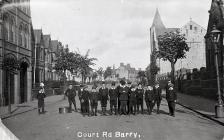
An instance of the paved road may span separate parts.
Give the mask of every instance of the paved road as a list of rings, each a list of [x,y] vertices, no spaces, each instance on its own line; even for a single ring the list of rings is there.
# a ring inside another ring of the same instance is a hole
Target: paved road
[[[177,106],[177,112],[175,118],[167,115],[167,106],[166,102],[162,101],[161,114],[158,115],[154,113],[151,115],[123,116],[110,116],[84,117],[80,114],[75,112],[67,114],[58,114],[58,108],[61,106],[67,105],[67,101],[65,100],[57,103],[46,106],[48,112],[44,115],[38,115],[36,110],[20,115],[7,119],[3,120],[3,122],[16,136],[22,140],[79,140],[77,139],[86,140],[105,139],[107,135],[107,140],[134,140],[138,139],[145,140],[222,140],[224,136],[224,127],[217,124],[194,113],[190,111],[179,106]],[[86,133],[91,133],[92,138],[86,138]]]

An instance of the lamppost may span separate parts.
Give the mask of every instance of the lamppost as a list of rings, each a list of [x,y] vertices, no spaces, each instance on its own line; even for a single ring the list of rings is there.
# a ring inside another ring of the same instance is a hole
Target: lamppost
[[[215,50],[215,64],[216,68],[217,82],[218,94],[217,92],[218,96],[218,102],[215,106],[215,113],[217,118],[219,118],[224,117],[224,113],[223,102],[221,96],[220,81],[219,69],[218,62],[218,45],[220,37],[221,31],[217,30],[215,25],[214,24],[213,28],[212,32],[211,30],[212,40],[214,44]]]

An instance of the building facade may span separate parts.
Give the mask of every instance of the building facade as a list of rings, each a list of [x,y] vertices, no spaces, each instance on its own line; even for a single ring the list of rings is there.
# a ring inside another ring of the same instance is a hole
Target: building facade
[[[209,73],[211,79],[212,78],[216,78],[216,74],[215,59],[215,49],[214,44],[211,39],[211,31],[213,30],[213,26],[216,26],[217,29],[221,31],[221,36],[218,45],[218,63],[220,74],[220,75],[223,79],[224,75],[224,49],[223,44],[224,24],[224,10],[223,1],[213,0],[212,0],[211,7],[209,11],[209,19],[208,23],[207,32],[205,36],[206,42],[206,68]]]
[[[122,78],[130,81],[135,82],[137,81],[138,72],[139,71],[134,68],[132,68],[130,64],[125,65],[124,63],[120,63],[120,66],[115,70],[116,76],[117,78],[122,79]]]
[[[45,64],[45,63],[44,59],[45,61],[44,48],[45,50],[44,46],[43,33],[41,29],[34,29],[34,42],[35,42],[33,46],[32,47],[32,62],[33,66],[32,70],[33,84],[37,86],[38,84],[39,86],[39,83],[44,81]]]
[[[150,29],[151,55],[151,63],[156,63],[159,68],[160,68],[159,75],[157,75],[157,77],[161,77],[160,75],[163,75],[169,72],[171,72],[171,65],[169,61],[164,61],[160,59],[156,59],[156,56],[152,52],[158,50],[158,35],[162,35],[166,32],[175,32],[177,31],[184,35],[186,39],[186,42],[190,48],[189,52],[186,53],[186,57],[187,58],[178,60],[176,64],[175,65],[175,69],[177,70],[185,68],[187,69],[191,69],[195,68],[199,69],[206,66],[205,64],[206,60],[205,55],[205,41],[204,36],[206,32],[206,30],[201,26],[194,22],[194,21],[190,20],[187,24],[180,28],[166,28],[163,23],[160,16],[158,9],[157,8],[156,13],[153,22],[153,23]]]
[[[9,101],[13,104],[22,103],[31,100],[32,76],[31,55],[31,23],[32,25],[31,19],[31,15],[29,3],[31,1],[27,0],[25,1],[29,4],[23,5],[16,0],[12,1],[0,1],[1,7],[1,14],[0,37],[0,105],[8,105]],[[16,2],[18,4],[12,4]]]
[[[45,77],[44,75],[44,81],[51,81],[52,79],[52,74],[53,76],[52,71],[53,70],[52,63],[52,51],[51,36],[49,35],[43,35],[44,41],[44,45],[45,49],[44,47],[45,59],[45,65],[44,63],[45,67],[44,73]]]

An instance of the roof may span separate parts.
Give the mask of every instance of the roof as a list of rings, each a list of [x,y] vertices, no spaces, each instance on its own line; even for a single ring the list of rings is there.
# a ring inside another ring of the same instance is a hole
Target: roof
[[[158,9],[157,7],[156,11],[153,21],[152,26],[150,27],[155,27],[157,29],[165,29],[166,28],[161,19],[161,17],[159,13]]]
[[[41,41],[42,30],[40,29],[34,29],[35,43],[39,44]]]
[[[44,43],[45,48],[50,48],[51,47],[50,44],[51,39],[50,35],[43,35]]]
[[[59,44],[58,40],[52,40],[51,43],[53,52],[57,52],[59,48]]]

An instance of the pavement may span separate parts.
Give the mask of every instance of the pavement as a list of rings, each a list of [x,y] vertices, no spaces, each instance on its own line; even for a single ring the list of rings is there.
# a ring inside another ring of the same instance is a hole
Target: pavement
[[[224,118],[216,118],[215,113],[215,105],[217,102],[213,100],[212,100],[197,96],[188,95],[180,93],[178,93],[178,101],[179,105],[180,105],[193,111],[199,114],[220,124],[224,126]]]
[[[11,113],[9,113],[8,108],[8,106],[0,107],[0,118],[3,120],[10,117],[22,114],[29,111],[37,109],[37,100],[35,100],[21,104],[15,104],[11,106]],[[53,104],[58,102],[59,101],[63,100],[64,96],[62,95],[57,95],[53,96],[49,96],[45,98],[45,105]]]
[[[176,117],[172,117],[168,115],[168,108],[165,100],[162,101],[160,114],[156,114],[154,109],[153,115],[141,114],[135,116],[131,115],[105,116],[99,116],[101,115],[90,117],[83,117],[79,112],[75,112],[64,114],[58,114],[58,108],[62,106],[67,106],[68,104],[67,100],[58,100],[54,103],[47,103],[51,100],[46,100],[46,107],[47,113],[45,114],[39,115],[35,109],[24,113],[3,119],[4,125],[16,135],[21,140],[66,140],[93,140],[97,139],[101,140],[105,139],[112,140],[173,140],[221,140],[224,138],[224,127],[209,119],[201,116],[201,115],[193,111],[179,105],[176,106]],[[76,97],[78,109],[79,107],[79,102]],[[63,99],[62,95],[57,99]],[[97,107],[100,111],[100,106]]]

